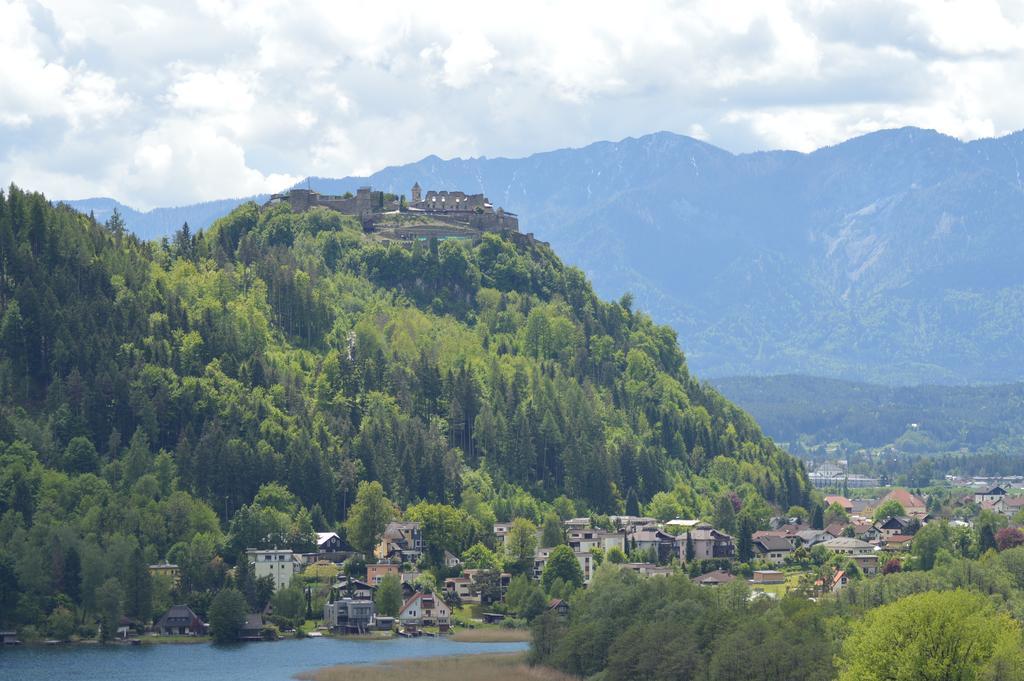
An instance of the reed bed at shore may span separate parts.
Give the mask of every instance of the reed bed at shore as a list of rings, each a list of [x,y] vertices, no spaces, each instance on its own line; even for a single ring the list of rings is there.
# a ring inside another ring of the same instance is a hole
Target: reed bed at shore
[[[525,655],[521,653],[504,654],[483,654],[406,660],[373,665],[342,665],[300,674],[296,678],[306,681],[392,681],[396,678],[414,678],[418,681],[494,681],[575,681],[576,678],[546,667],[532,667],[525,663]]]
[[[489,628],[482,628],[478,629],[460,629],[451,636],[452,640],[460,642],[490,643],[495,642],[530,642],[532,638],[530,631],[525,629]]]

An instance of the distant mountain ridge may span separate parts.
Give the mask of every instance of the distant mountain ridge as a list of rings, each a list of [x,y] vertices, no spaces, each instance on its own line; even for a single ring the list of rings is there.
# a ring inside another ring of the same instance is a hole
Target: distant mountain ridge
[[[876,132],[806,154],[788,151],[733,154],[693,138],[667,133],[535,154],[524,159],[488,158],[442,160],[433,155],[413,164],[386,168],[368,177],[309,178],[314,190],[339,194],[365,184],[406,195],[414,181],[426,188],[483,191],[496,204],[519,214],[522,231],[531,231],[588,274],[601,295],[614,297],[631,290],[639,306],[676,329],[695,371],[709,377],[750,374],[804,373],[893,384],[991,382],[1024,380],[1024,179],[1024,133],[965,143],[933,131],[907,128]]]
[[[724,395],[752,415],[770,437],[780,442],[794,443],[799,440],[819,445],[831,442],[847,441],[863,447],[895,446],[904,451],[931,453],[958,451],[1019,453],[1024,437],[1024,383],[975,386],[921,385],[910,387],[897,387],[796,375],[733,377],[710,381]]]
[[[78,200],[62,201],[83,213],[92,213],[99,222],[107,222],[115,208],[120,212],[129,228],[139,236],[147,240],[158,239],[171,234],[186,222],[195,230],[208,228],[214,221],[225,215],[238,206],[249,201],[265,202],[270,195],[255,195],[247,197],[217,200],[178,207],[160,207],[145,211],[139,211],[112,198],[100,197]]]

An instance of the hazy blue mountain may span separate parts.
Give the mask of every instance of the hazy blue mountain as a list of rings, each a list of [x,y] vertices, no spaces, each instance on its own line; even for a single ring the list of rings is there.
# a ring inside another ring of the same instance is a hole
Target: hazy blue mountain
[[[251,200],[262,202],[267,201],[268,195],[259,195],[242,198],[218,200],[178,207],[161,207],[146,211],[140,211],[125,205],[111,198],[105,197],[63,201],[69,205],[85,213],[92,212],[98,221],[105,222],[112,214],[115,207],[121,213],[130,229],[144,239],[157,239],[171,234],[187,221],[192,230],[206,229],[217,219],[225,215],[239,205]]]
[[[1024,379],[1024,192],[1020,172],[1024,134],[965,143],[932,131],[907,128],[873,133],[807,154],[779,151],[736,155],[688,137],[665,133],[537,154],[521,159],[441,159],[432,156],[405,166],[387,168],[367,178],[310,178],[313,188],[331,194],[367,185],[408,195],[410,185],[484,191],[495,203],[520,214],[520,228],[550,242],[561,257],[585,270],[602,296],[634,292],[637,305],[676,328],[693,368],[708,377],[748,374],[805,373],[888,383],[1002,381]]]

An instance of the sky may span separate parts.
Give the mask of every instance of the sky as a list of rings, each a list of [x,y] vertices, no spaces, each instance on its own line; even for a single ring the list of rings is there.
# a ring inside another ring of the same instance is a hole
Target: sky
[[[141,209],[281,190],[308,175],[335,177],[371,172],[434,154],[443,157],[514,156],[667,130],[693,136],[736,153],[781,148],[808,151],[877,129],[910,125],[931,128],[965,140],[1006,134],[1024,126],[1024,2],[921,0],[614,2],[349,2],[186,0],[152,3],[99,0],[0,0],[0,179],[65,200],[107,195]]]

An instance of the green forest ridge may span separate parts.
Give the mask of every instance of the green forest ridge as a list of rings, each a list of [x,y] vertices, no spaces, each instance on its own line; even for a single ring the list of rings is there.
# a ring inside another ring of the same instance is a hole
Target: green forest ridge
[[[352,219],[321,209],[294,215],[287,206],[243,205],[202,233],[181,229],[170,241],[145,243],[128,233],[116,215],[106,224],[13,186],[0,201],[0,625],[42,625],[57,609],[94,614],[122,588],[125,614],[149,618],[154,603],[138,596],[140,567],[170,556],[192,568],[189,588],[209,593],[224,583],[224,571],[245,547],[281,545],[308,551],[314,529],[341,529],[359,480],[379,480],[389,499],[404,509],[416,504],[420,518],[442,505],[460,521],[444,547],[458,554],[477,542],[493,542],[490,522],[522,516],[538,523],[553,509],[575,513],[637,512],[653,503],[664,513],[710,517],[713,496],[728,490],[750,508],[812,504],[803,466],[764,436],[750,417],[689,375],[674,332],[631,310],[630,300],[601,302],[580,271],[566,266],[544,245],[518,246],[495,234],[478,242],[418,243],[412,248],[369,241]]]

